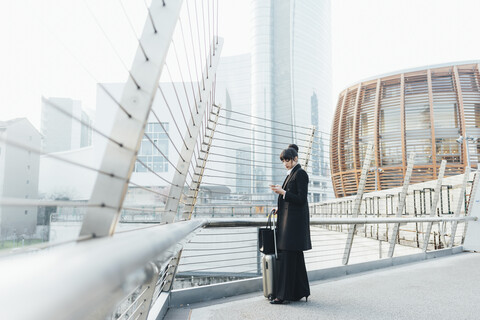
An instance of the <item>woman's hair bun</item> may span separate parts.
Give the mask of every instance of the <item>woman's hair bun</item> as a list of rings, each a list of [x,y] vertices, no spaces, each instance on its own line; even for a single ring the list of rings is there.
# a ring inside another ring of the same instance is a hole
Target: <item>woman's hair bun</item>
[[[295,144],[289,144],[288,147],[289,148],[294,149],[298,154],[299,149],[297,145]]]

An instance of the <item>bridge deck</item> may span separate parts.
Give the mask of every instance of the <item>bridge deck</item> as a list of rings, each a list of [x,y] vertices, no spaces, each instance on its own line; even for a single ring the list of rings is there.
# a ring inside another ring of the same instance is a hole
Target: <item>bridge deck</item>
[[[182,319],[226,319],[230,320],[241,319],[402,319],[478,319],[480,312],[480,253],[463,253],[452,256],[430,260],[334,279],[311,283],[311,295],[308,302],[303,301],[293,302],[287,305],[270,305],[261,293],[238,296],[233,298],[212,301],[208,303],[194,304],[184,308],[168,310],[165,320]]]

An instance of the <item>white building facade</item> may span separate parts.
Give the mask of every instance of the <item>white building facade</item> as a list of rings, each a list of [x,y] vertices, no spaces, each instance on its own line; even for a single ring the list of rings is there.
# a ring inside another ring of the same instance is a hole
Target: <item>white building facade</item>
[[[0,133],[6,141],[12,141],[27,147],[25,149],[0,142],[0,197],[12,199],[36,199],[38,194],[39,168],[39,155],[31,150],[40,150],[40,134],[26,118],[20,118],[4,122],[0,122]],[[18,239],[23,236],[29,237],[35,233],[37,218],[37,207],[30,207],[26,206],[0,206],[0,236],[4,239]]]
[[[43,137],[43,150],[48,153],[78,149],[84,147],[90,146],[92,142],[92,132],[90,128],[92,120],[88,113],[82,109],[80,101],[67,98],[52,97],[48,99],[48,102],[42,101],[41,130]],[[55,108],[63,109],[63,113]]]
[[[96,172],[54,159],[58,157],[82,164],[91,168],[99,168],[103,157],[108,139],[94,131],[91,135],[92,146],[65,151],[60,151],[41,156],[41,168],[40,191],[45,198],[64,198],[77,201],[89,201],[98,174]],[[145,135],[138,154],[138,159],[166,180],[171,181],[175,171],[169,163],[167,159],[174,164],[178,163],[178,155],[167,137],[167,133],[173,141],[182,141],[178,133],[171,129],[172,117],[163,110],[159,111],[161,99],[154,99],[153,108],[162,116],[161,125],[152,114],[145,129]],[[108,94],[98,86],[97,93],[94,128],[109,137],[113,124],[114,116],[118,109],[116,102],[108,95],[110,94],[117,99],[121,99],[124,83],[107,83],[102,85],[110,93]],[[131,179],[133,183],[160,191],[167,187],[166,183],[139,162],[136,162]],[[148,205],[166,199],[157,199],[147,192],[131,187],[128,192],[126,200],[126,206],[130,202],[141,203]],[[170,97],[175,97],[173,89],[164,87],[165,94]],[[153,146],[147,136],[157,145],[158,149]],[[178,111],[174,116],[181,117]],[[162,151],[166,159],[158,150]]]

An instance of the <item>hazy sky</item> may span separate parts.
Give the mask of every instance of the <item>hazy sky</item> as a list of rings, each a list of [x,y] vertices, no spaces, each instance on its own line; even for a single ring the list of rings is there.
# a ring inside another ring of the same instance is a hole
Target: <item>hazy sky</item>
[[[474,0],[403,0],[399,1],[383,0],[332,0],[333,65],[334,73],[334,99],[338,98],[338,93],[346,87],[363,79],[403,69],[466,60],[480,60],[480,41],[478,41],[478,15],[480,11],[480,1]]]
[[[137,45],[134,32],[130,26],[139,34],[144,23],[146,10],[141,0],[121,0],[130,20],[126,19],[119,0],[0,0],[0,38],[2,42],[0,53],[0,120],[26,116],[39,128],[40,122],[40,95],[68,97],[82,100],[83,106],[91,109],[95,107],[95,82],[121,82],[127,79],[127,70]],[[333,102],[343,88],[366,78],[402,69],[455,61],[480,59],[480,42],[478,38],[478,16],[480,12],[480,0],[404,0],[400,1],[380,0],[332,0]],[[225,38],[223,57],[250,52],[250,1],[219,0],[219,34]],[[96,24],[95,19],[99,20],[103,31]],[[107,41],[104,32],[109,36]]]

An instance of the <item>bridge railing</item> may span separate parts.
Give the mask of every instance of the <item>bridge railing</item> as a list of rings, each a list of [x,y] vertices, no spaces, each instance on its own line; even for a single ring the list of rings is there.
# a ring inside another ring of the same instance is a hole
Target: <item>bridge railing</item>
[[[200,242],[212,242],[218,251],[212,256],[206,251],[196,250],[196,254],[217,266],[223,263],[219,257],[234,264],[239,264],[240,255],[228,256],[220,250],[230,251],[233,246],[245,246],[245,252],[255,256],[249,276],[259,279],[258,260],[255,229],[267,223],[265,218],[230,219],[197,219],[121,233],[113,237],[70,243],[25,254],[3,257],[0,261],[0,281],[2,285],[1,297],[3,306],[0,311],[0,317],[6,319],[83,319],[88,317],[118,319],[145,318],[149,312],[160,314],[168,308],[170,292],[161,292],[172,272],[170,261],[182,249],[185,253],[179,267],[179,276],[189,263],[188,249]],[[320,239],[319,246],[306,255],[308,270],[312,271],[318,264],[325,266],[327,261],[341,260],[343,248],[337,248],[347,237],[343,232],[329,230],[324,227],[357,224],[376,225],[380,224],[413,223],[462,222],[476,220],[476,217],[430,217],[402,218],[311,218],[312,237]],[[351,263],[355,263],[357,252],[363,262],[368,255],[373,259],[385,258],[377,250],[376,240],[357,237],[353,243],[359,250],[353,249]],[[214,230],[216,234],[201,241],[205,236],[198,232],[204,226],[206,231]],[[202,262],[193,261],[189,266],[198,266],[196,272],[208,270]],[[224,271],[221,277],[232,275],[229,265],[224,265]],[[220,235],[225,228],[229,230],[228,235]],[[242,277],[230,276],[230,280]],[[239,239],[231,238],[236,233]],[[25,301],[30,303],[25,309]]]
[[[462,222],[472,218],[464,217],[404,217],[400,218],[382,217],[342,218],[326,217],[322,218],[312,217],[311,225],[312,250],[304,252],[308,271],[338,266],[342,266],[342,260],[347,242],[347,234],[349,225],[356,224],[361,226],[357,231],[355,239],[352,244],[350,264],[374,261],[379,259],[388,258],[388,252],[394,223],[402,223],[396,240],[397,245],[393,256],[395,257],[424,252],[422,243],[428,238],[427,252],[449,247],[443,243],[442,234],[449,242],[450,238],[450,228],[445,228],[446,233],[439,229],[456,221]],[[257,230],[259,219],[226,218],[224,219],[209,219],[209,224],[194,237],[184,248],[174,287],[177,289],[255,277],[261,274],[261,255],[257,250]],[[426,238],[424,230],[428,222],[435,222],[430,237]],[[457,236],[452,246],[458,246],[462,244],[462,236]],[[422,231],[415,233],[415,227]]]

